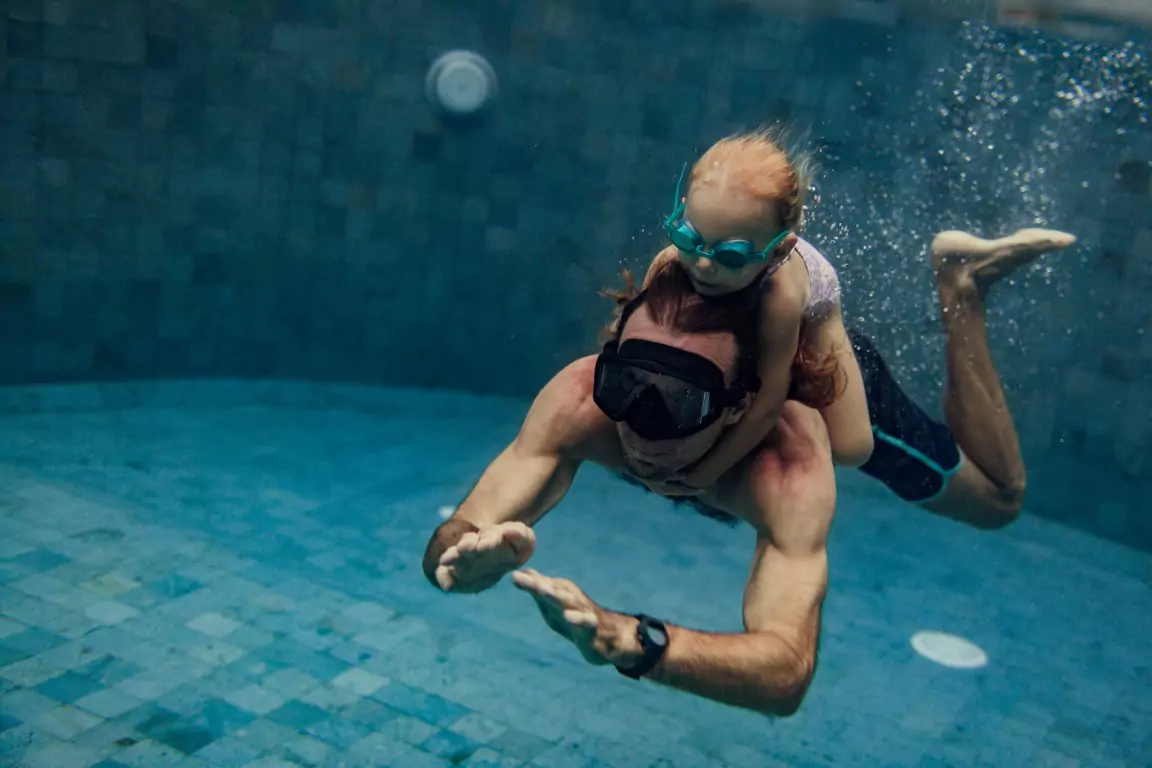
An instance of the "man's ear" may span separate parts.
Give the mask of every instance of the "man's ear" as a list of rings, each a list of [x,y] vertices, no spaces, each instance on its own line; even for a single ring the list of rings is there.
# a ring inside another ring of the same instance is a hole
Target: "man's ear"
[[[730,408],[729,412],[725,418],[725,425],[730,426],[740,420],[745,414],[751,405],[754,395],[750,393],[746,393],[738,405]]]

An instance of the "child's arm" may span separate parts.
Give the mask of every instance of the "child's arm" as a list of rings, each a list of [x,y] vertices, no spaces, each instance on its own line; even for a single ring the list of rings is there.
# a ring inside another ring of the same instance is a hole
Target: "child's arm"
[[[820,358],[830,353],[835,355],[839,369],[843,374],[845,386],[835,401],[823,409],[821,413],[829,432],[834,462],[839,466],[858,467],[867,462],[873,450],[874,441],[863,380],[858,361],[854,353],[838,307],[836,314],[828,318],[818,326],[811,342],[815,347]]]
[[[764,295],[760,309],[760,333],[759,374],[761,385],[744,415],[724,437],[684,478],[685,485],[695,488],[708,488],[715,484],[720,477],[757,447],[774,427],[786,400],[791,381],[791,367],[797,352],[805,298],[801,293],[774,286],[774,290]]]

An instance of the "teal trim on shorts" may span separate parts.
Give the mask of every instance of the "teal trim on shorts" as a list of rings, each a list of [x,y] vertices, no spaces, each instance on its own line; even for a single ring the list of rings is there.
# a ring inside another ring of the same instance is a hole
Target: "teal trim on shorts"
[[[930,503],[940,498],[947,490],[950,479],[960,468],[963,462],[963,455],[960,451],[960,459],[955,467],[946,469],[925,454],[901,440],[887,434],[874,425],[872,430],[876,438],[899,449],[926,466],[942,477],[942,485],[940,490],[931,497],[913,502],[919,504]]]

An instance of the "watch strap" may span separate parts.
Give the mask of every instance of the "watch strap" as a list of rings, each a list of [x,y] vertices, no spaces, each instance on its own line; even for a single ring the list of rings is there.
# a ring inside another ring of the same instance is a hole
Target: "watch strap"
[[[639,679],[651,671],[661,660],[668,646],[669,634],[663,622],[640,613],[633,617],[638,620],[637,629],[637,638],[642,650],[642,655],[639,661],[631,667],[625,668],[617,666],[617,670],[623,675],[632,679]],[[653,636],[652,630],[657,631],[663,640],[656,640]]]

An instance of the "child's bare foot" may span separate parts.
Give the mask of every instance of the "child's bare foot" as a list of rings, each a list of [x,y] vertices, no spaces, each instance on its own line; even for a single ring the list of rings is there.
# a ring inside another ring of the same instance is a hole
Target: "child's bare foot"
[[[938,279],[972,284],[983,293],[993,284],[1047,252],[1066,248],[1077,242],[1074,235],[1054,230],[1040,229],[1023,229],[1003,238],[989,241],[961,231],[948,231],[937,234],[932,243],[933,263]]]

